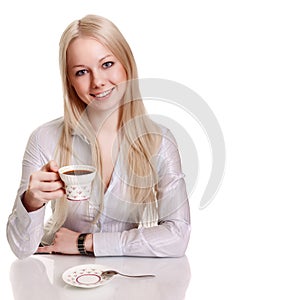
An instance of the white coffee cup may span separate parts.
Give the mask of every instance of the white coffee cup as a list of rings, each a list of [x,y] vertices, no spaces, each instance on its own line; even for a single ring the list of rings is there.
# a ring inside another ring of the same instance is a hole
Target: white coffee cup
[[[96,172],[96,168],[92,166],[88,165],[69,165],[60,168],[58,172],[62,180],[65,184],[66,194],[68,200],[75,201],[82,201],[89,200],[91,193],[92,181],[94,180]]]

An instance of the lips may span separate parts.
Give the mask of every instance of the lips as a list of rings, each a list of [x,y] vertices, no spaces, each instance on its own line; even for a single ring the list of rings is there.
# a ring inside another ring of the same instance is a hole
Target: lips
[[[103,98],[109,95],[114,89],[114,87],[110,89],[102,92],[101,93],[93,94],[89,94],[93,97],[99,99]]]

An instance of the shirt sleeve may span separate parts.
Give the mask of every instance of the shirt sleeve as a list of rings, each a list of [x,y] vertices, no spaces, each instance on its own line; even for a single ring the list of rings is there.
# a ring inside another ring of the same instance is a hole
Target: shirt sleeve
[[[45,206],[34,212],[27,212],[22,202],[22,198],[27,188],[30,175],[35,171],[41,168],[43,164],[38,147],[37,135],[35,131],[30,137],[27,144],[23,158],[22,167],[22,175],[20,184],[12,211],[8,219],[6,232],[7,234],[7,239],[14,254],[19,258],[24,258],[34,253],[38,247],[42,237],[45,212]]]
[[[164,137],[159,154],[158,161],[159,179],[157,196],[158,200],[158,210],[159,220],[157,226],[136,228],[121,232],[102,232],[94,233],[93,237],[94,247],[94,252],[96,256],[114,255],[139,256],[164,257],[179,257],[184,255],[189,241],[190,233],[190,211],[184,176],[181,170],[181,160],[176,142],[172,134],[168,130],[168,134]]]

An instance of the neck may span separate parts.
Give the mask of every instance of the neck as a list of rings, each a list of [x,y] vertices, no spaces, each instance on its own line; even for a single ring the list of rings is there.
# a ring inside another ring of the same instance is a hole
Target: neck
[[[88,108],[87,113],[88,117],[97,135],[101,134],[101,132],[105,132],[110,133],[117,132],[119,127],[119,123],[120,113],[118,109],[113,111],[103,112],[96,111]]]

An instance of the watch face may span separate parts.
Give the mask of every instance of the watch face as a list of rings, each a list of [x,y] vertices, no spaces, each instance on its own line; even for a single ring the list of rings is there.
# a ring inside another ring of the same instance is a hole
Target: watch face
[[[78,242],[82,242],[80,243],[84,242],[85,238],[86,238],[86,234],[80,234],[78,238]]]

